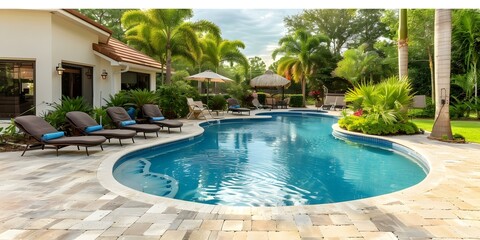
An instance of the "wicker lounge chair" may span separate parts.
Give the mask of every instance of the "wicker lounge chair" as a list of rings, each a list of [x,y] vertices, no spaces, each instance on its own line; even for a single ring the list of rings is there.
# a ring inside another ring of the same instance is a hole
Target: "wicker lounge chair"
[[[134,130],[120,129],[103,129],[103,126],[98,124],[94,119],[84,112],[78,111],[67,112],[66,117],[67,119],[75,129],[83,135],[99,136],[103,136],[109,140],[109,143],[111,138],[115,138],[119,139],[120,145],[122,146],[121,139],[126,139],[131,138],[134,143],[134,136],[138,133]]]
[[[87,157],[89,154],[88,147],[100,145],[100,147],[103,151],[103,148],[101,144],[105,142],[106,138],[102,136],[82,136],[68,137],[64,135],[64,132],[59,132],[51,125],[42,118],[34,115],[18,116],[14,120],[15,125],[23,132],[28,135],[34,138],[40,144],[42,151],[46,145],[50,145],[55,147],[57,155],[58,157],[58,149],[67,146],[77,146],[78,150],[81,145],[86,148]],[[21,156],[23,156],[27,150],[30,146],[30,144],[27,144]]]
[[[160,127],[154,124],[137,124],[135,120],[132,120],[125,109],[121,107],[110,107],[108,108],[107,109],[107,115],[111,118],[113,122],[117,127],[117,128],[124,129],[133,130],[137,132],[143,132],[144,137],[146,140],[146,133],[148,133],[155,132],[158,138],[158,132],[160,129]]]
[[[249,116],[250,115],[250,111],[252,111],[248,108],[244,108],[240,107],[240,105],[237,99],[232,98],[228,98],[230,99],[227,99],[228,105],[227,114],[229,111],[233,113],[238,113],[243,114],[243,112],[247,112]]]
[[[153,104],[144,104],[142,107],[143,115],[149,119],[147,120],[151,123],[159,125],[161,128],[166,127],[168,128],[168,133],[170,133],[170,128],[179,128],[181,133],[181,128],[183,125],[183,123],[179,121],[166,119],[165,118],[162,113],[158,106]]]

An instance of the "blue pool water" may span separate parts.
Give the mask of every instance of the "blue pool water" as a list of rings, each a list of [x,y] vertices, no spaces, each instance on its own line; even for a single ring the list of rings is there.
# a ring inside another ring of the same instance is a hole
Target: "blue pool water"
[[[330,203],[369,197],[394,192],[416,184],[425,178],[426,172],[417,162],[402,155],[383,149],[355,144],[336,139],[332,135],[332,124],[336,123],[336,118],[296,114],[274,114],[271,119],[226,121],[214,124],[207,124],[203,135],[195,138],[140,151],[125,156],[116,164],[113,174],[120,183],[140,191],[156,195],[209,204],[239,206],[285,206]]]

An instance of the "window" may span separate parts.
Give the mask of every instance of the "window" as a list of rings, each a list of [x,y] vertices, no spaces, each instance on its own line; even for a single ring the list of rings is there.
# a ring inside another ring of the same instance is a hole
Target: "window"
[[[0,60],[0,119],[7,119],[22,115],[35,114],[35,78],[34,80],[35,72],[35,61],[24,61]]]
[[[125,72],[127,73],[122,73],[121,78],[121,90],[140,89],[145,89],[150,90],[150,75],[145,73],[131,72]]]

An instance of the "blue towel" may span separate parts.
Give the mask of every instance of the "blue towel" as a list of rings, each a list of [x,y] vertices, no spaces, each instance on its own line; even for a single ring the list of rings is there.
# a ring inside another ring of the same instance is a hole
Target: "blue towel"
[[[48,140],[60,138],[66,135],[65,134],[63,131],[59,131],[57,132],[47,133],[42,135],[41,139],[44,141],[48,141]]]
[[[151,120],[154,121],[160,121],[165,119],[165,117],[152,117]]]
[[[131,119],[135,119],[135,108],[131,107],[127,110],[127,112]]]
[[[103,128],[103,126],[101,125],[95,125],[93,126],[89,126],[85,128],[85,132],[90,133],[95,131],[102,130]]]
[[[240,105],[233,105],[231,106],[229,107],[231,108],[240,108]]]
[[[121,126],[123,126],[124,128],[124,126],[136,124],[136,121],[134,120],[126,120],[128,121],[123,121],[121,122]]]

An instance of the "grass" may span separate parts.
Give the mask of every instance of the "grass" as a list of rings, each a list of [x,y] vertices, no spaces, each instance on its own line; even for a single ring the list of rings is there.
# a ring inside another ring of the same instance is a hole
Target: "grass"
[[[451,121],[452,131],[454,133],[460,134],[465,137],[467,142],[471,142],[480,143],[480,121],[457,120]],[[427,131],[431,131],[433,126],[433,119],[414,119],[413,121],[418,127],[423,129]]]

